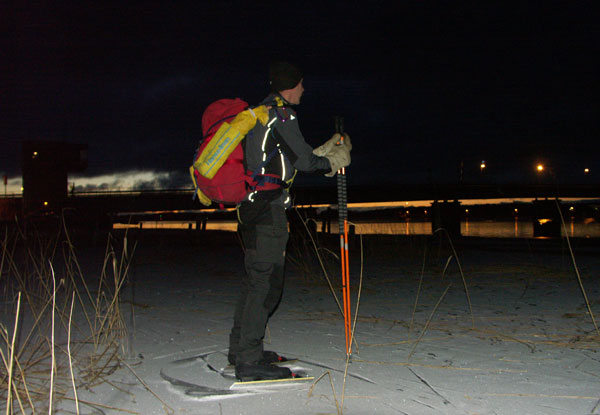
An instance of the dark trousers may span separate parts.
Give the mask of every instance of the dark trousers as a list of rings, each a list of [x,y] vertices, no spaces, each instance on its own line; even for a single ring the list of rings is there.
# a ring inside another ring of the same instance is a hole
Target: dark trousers
[[[285,209],[281,206],[265,200],[257,200],[253,202],[243,202],[239,208],[239,228],[245,248],[245,274],[240,297],[235,309],[233,326],[230,334],[229,355],[235,357],[237,363],[247,363],[254,362],[262,358],[263,350],[263,340],[268,319],[277,308],[283,291],[284,275],[285,251],[288,239],[287,220]]]

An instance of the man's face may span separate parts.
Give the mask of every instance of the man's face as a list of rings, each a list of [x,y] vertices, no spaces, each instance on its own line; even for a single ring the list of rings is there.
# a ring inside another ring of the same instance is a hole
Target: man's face
[[[303,80],[301,80],[296,87],[293,88],[289,90],[289,94],[286,98],[288,102],[295,105],[300,104],[301,98],[303,94],[304,90],[303,84]]]

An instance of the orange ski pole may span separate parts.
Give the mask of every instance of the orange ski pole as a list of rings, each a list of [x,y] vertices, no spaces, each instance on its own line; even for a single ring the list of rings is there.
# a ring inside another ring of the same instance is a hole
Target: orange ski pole
[[[350,297],[349,265],[348,237],[348,223],[346,218],[344,221],[344,230],[345,228],[344,237],[345,242],[344,246],[345,278],[345,295],[346,297],[344,302],[346,307],[345,314],[345,324],[347,335],[346,351],[348,356],[351,356],[352,352],[352,335]]]
[[[347,214],[347,183],[345,169],[344,167],[337,172],[338,211],[338,220],[340,240],[341,264],[342,278],[343,300],[343,308],[346,348],[347,357],[351,355],[351,345],[352,341],[351,324],[350,290],[349,277],[348,231]],[[335,117],[335,126],[336,132],[343,134],[343,119],[342,117]],[[343,143],[343,135],[341,140]]]

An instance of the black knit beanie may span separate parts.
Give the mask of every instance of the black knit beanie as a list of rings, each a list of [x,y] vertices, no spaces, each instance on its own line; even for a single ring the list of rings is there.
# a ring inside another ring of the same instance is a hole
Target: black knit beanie
[[[294,88],[303,79],[303,75],[299,68],[298,68],[292,64],[285,62],[274,62],[270,65],[269,78],[271,88],[271,92],[279,92],[285,90]]]

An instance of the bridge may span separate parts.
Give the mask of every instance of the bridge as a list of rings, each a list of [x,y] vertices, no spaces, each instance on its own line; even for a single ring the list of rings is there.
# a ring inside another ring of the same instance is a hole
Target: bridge
[[[555,198],[600,198],[600,184],[585,183],[587,184],[432,184],[379,185],[375,186],[348,186],[348,203],[365,203],[430,200],[435,201],[480,199]],[[123,212],[189,211],[207,209],[196,200],[193,200],[193,189],[175,190],[109,191],[78,193],[69,193],[62,205],[84,211],[102,212],[108,214]],[[296,205],[337,204],[337,191],[335,186],[325,187],[297,187],[292,188],[291,192]],[[19,209],[21,204],[20,197],[0,197],[0,206],[10,210]],[[211,209],[219,207],[211,205]],[[14,214],[8,216],[14,218]]]
[[[408,201],[435,201],[430,217],[435,227],[441,226],[460,234],[460,225],[463,209],[453,201],[475,199],[498,200],[505,199],[540,199],[525,210],[519,211],[533,218],[552,218],[555,227],[548,235],[560,234],[560,228],[556,228],[557,212],[553,198],[600,199],[600,184],[572,184],[566,185],[546,184],[468,184],[412,185],[349,186],[348,193],[348,203],[377,203]],[[109,229],[113,222],[171,220],[195,222],[203,227],[207,220],[234,219],[234,212],[219,210],[219,206],[203,207],[193,196],[193,189],[175,190],[111,191],[68,194],[59,206],[45,206],[32,212],[37,216],[66,209],[72,223],[97,229]],[[297,206],[333,205],[337,204],[337,190],[335,186],[314,188],[296,186],[291,192]],[[15,216],[23,213],[21,197],[0,198],[0,219],[13,220]],[[320,214],[324,220],[331,221],[333,212]],[[545,204],[544,199],[552,199]]]
[[[365,186],[350,186],[348,190],[348,203],[363,203],[428,200],[435,201],[481,199],[554,198],[600,198],[600,184],[557,185],[545,184],[472,184],[420,185]],[[197,200],[193,200],[193,189],[182,190],[102,192],[80,194],[76,193],[68,197],[67,202],[71,207],[82,207],[94,205],[109,213],[126,212],[179,211],[206,209]],[[337,191],[335,186],[318,188],[304,187],[294,187],[291,192],[296,205],[337,204]]]

